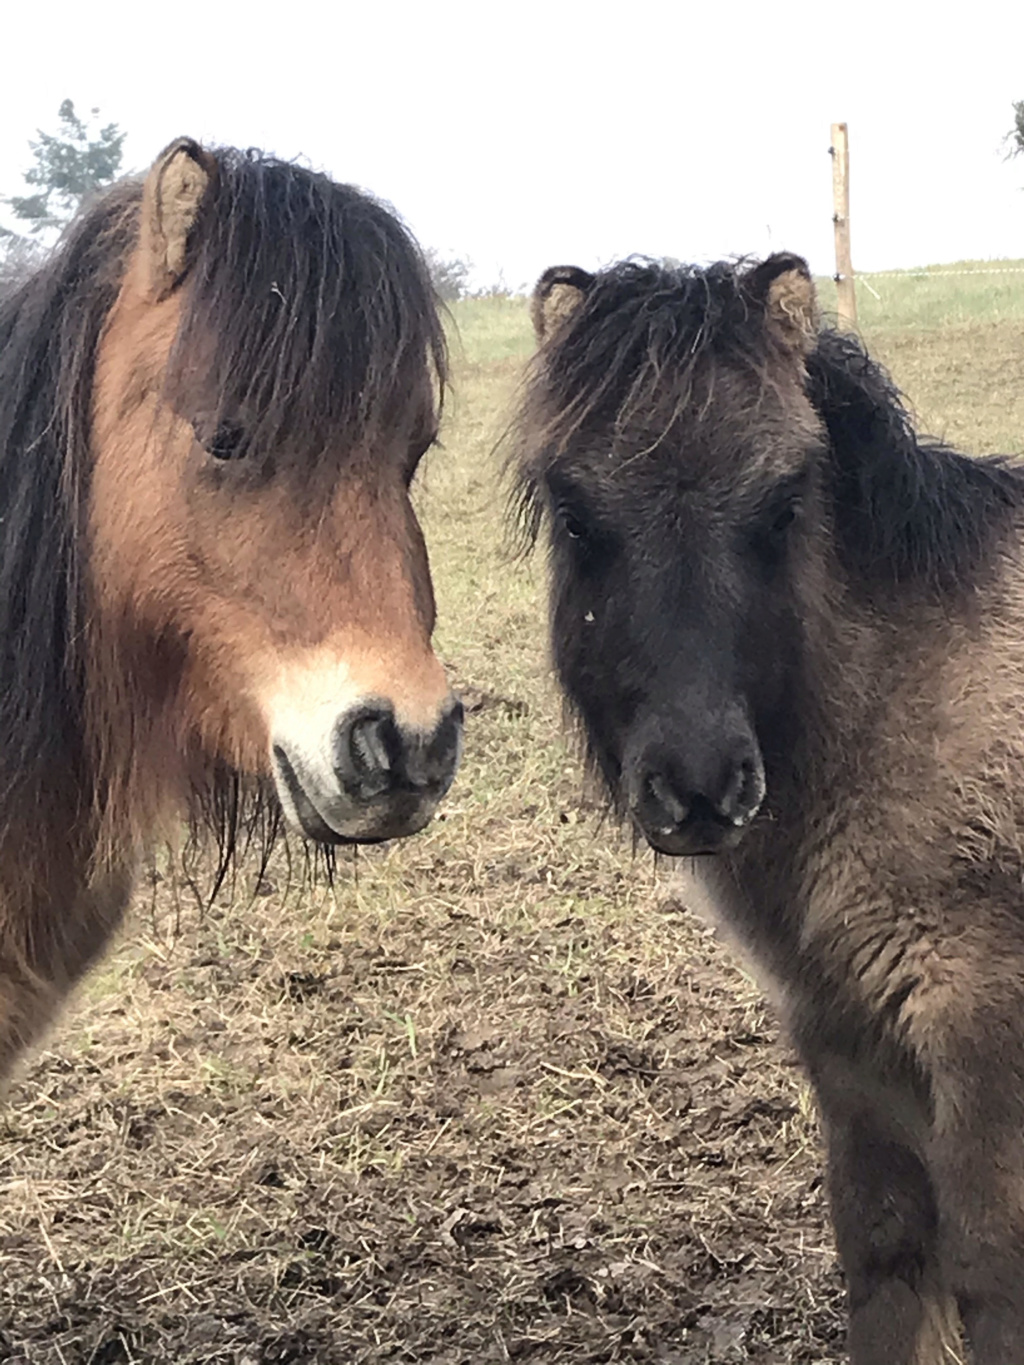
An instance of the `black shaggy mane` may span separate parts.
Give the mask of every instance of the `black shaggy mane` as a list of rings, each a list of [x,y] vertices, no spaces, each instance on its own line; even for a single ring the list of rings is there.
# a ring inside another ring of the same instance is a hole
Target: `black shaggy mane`
[[[855,582],[870,588],[916,584],[932,590],[949,591],[968,586],[1017,509],[1024,505],[1024,470],[1002,457],[973,458],[917,434],[901,395],[884,368],[871,359],[855,335],[825,330],[808,361],[809,394],[829,433],[831,492],[837,548],[845,568]]]
[[[668,399],[675,408],[688,396],[690,380],[698,365],[742,363],[757,370],[764,369],[766,338],[762,315],[744,284],[744,275],[734,264],[722,262],[703,268],[689,265],[669,266],[641,259],[628,259],[596,275],[570,320],[542,351],[533,398],[544,411],[546,432],[552,445],[560,450],[582,429],[611,425],[624,428],[653,409],[664,411]]]
[[[590,277],[573,271],[575,278],[589,279],[577,308],[536,355],[526,381],[522,403],[510,436],[510,466],[513,472],[512,514],[523,548],[535,542],[543,516],[542,484],[546,471],[580,438],[595,432],[602,438],[637,427],[653,432],[653,444],[690,398],[693,375],[698,366],[728,362],[758,369],[764,365],[764,330],[762,320],[743,284],[738,266],[724,261],[705,268],[689,265],[670,266],[643,258],[629,258]]]

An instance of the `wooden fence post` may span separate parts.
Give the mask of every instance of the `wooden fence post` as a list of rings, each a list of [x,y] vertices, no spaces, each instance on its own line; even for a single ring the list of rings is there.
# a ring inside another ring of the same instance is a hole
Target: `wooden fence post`
[[[832,144],[830,148],[833,164],[833,184],[835,251],[838,319],[840,326],[855,328],[857,321],[855,286],[851,250],[849,207],[849,158],[848,131],[846,123],[835,123],[831,125]]]

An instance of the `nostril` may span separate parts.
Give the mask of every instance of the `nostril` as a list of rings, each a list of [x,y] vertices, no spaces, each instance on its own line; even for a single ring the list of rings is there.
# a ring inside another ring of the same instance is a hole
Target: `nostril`
[[[764,783],[760,765],[753,757],[747,757],[733,766],[720,799],[716,804],[716,808],[721,817],[738,826],[745,824],[757,813],[764,796]]]
[[[364,718],[354,725],[350,733],[350,743],[352,755],[356,765],[368,771],[388,771],[391,766],[391,759],[385,739],[383,729],[385,722],[383,718]]]
[[[648,775],[645,784],[648,796],[653,806],[666,825],[679,826],[686,821],[690,813],[690,804],[682,799],[674,789],[665,775],[660,773]]]
[[[364,710],[340,726],[335,743],[335,766],[342,780],[362,782],[368,779],[379,779],[390,774],[398,762],[401,750],[401,741],[392,711],[388,708],[374,708]]]

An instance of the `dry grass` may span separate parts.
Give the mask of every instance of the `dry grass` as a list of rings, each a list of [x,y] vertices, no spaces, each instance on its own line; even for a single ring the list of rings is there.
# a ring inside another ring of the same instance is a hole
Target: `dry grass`
[[[542,566],[504,560],[491,447],[529,342],[523,305],[490,300],[461,309],[465,341],[449,430],[420,487],[441,604],[440,646],[471,706],[465,766],[442,819],[420,838],[343,863],[334,892],[291,883],[281,859],[258,887],[245,878],[204,916],[160,880],[144,888],[123,941],[11,1086],[0,1120],[0,1360],[108,1365],[118,1362],[432,1362],[447,1365],[508,1361],[821,1362],[841,1359],[841,1286],[826,1225],[816,1127],[802,1082],[758,993],[710,935],[582,796],[576,763],[563,742],[542,646]],[[897,320],[872,336],[932,426],[973,449],[1021,448],[1024,422],[1024,322],[995,319],[913,334]]]

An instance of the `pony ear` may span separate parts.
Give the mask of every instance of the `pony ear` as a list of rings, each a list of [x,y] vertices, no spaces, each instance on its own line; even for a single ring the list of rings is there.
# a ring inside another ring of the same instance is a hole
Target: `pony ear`
[[[762,304],[767,317],[777,336],[791,349],[805,355],[814,349],[819,328],[819,315],[816,292],[808,265],[802,257],[791,253],[774,253],[745,276],[748,288]]]
[[[215,158],[192,139],[178,138],[157,157],[144,183],[140,228],[140,245],[145,273],[152,296],[158,300],[169,295],[187,273],[189,238],[204,199],[214,180],[216,169]]]
[[[547,341],[579,306],[594,282],[594,276],[578,267],[570,266],[555,266],[547,269],[537,282],[531,299],[530,312],[538,344]]]

